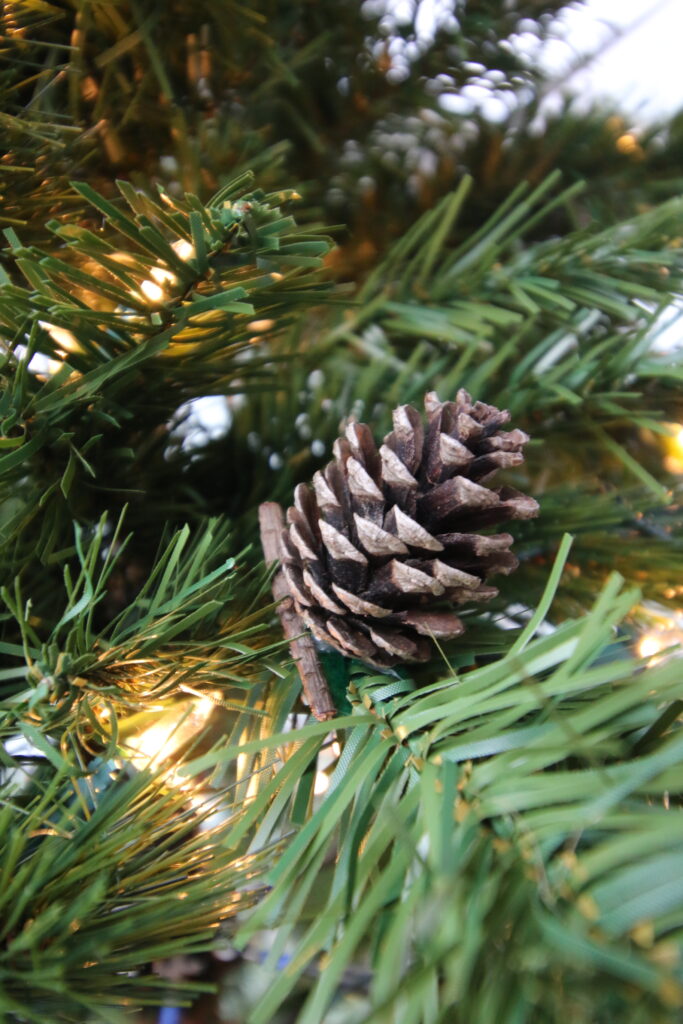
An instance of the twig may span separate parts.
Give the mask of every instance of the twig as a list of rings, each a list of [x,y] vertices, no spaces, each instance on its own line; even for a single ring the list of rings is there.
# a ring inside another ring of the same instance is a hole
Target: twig
[[[336,711],[326,679],[322,671],[313,639],[296,611],[285,578],[279,569],[273,578],[272,585],[273,596],[278,603],[277,609],[285,636],[288,640],[292,656],[297,665],[305,695],[314,716],[321,721],[330,720],[336,716]],[[282,560],[281,538],[284,522],[283,510],[277,502],[265,502],[259,506],[259,520],[262,546],[266,563],[271,564]]]

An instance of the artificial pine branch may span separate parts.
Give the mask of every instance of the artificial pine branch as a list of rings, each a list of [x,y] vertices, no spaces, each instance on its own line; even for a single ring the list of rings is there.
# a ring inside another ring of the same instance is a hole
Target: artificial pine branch
[[[511,1009],[523,1018],[542,999],[544,1020],[552,1021],[561,1007],[573,1004],[563,985],[581,985],[591,1008],[584,1020],[609,1020],[608,1006],[630,1006],[629,987],[637,975],[644,1010],[628,1020],[673,1019],[667,1007],[680,1004],[681,984],[677,966],[649,953],[666,942],[681,913],[680,897],[672,898],[681,831],[660,798],[668,784],[681,793],[681,736],[664,711],[676,697],[678,669],[675,663],[646,667],[629,660],[625,650],[612,647],[613,632],[638,596],[612,577],[589,615],[536,638],[560,581],[569,546],[565,542],[537,612],[503,658],[416,692],[405,679],[402,686],[358,672],[353,690],[357,723],[348,740],[354,760],[341,759],[330,780],[336,799],[324,802],[270,874],[275,886],[240,934],[242,944],[258,929],[284,921],[283,938],[290,937],[299,892],[314,880],[325,910],[310,921],[301,916],[291,970],[278,973],[252,1013],[255,1024],[266,1024],[307,968],[314,979],[299,1019],[309,1024],[323,1017],[348,966],[369,947],[373,977],[369,990],[359,996],[368,1020],[390,1008],[404,1020],[421,1024],[430,1017],[420,993],[427,987],[454,1021],[486,1022],[493,1006],[504,1016]],[[489,973],[493,956],[508,983],[496,986]],[[386,912],[398,890],[404,912]],[[637,930],[646,919],[651,940],[642,944]],[[652,740],[645,758],[639,738],[645,734]],[[304,727],[298,740],[304,745],[315,737]],[[396,987],[397,962],[406,980]],[[220,753],[198,763],[221,763]],[[368,778],[376,795],[368,806]],[[275,943],[271,965],[283,948]],[[322,868],[334,851],[332,868]]]
[[[204,790],[201,779],[187,778],[184,789],[167,783],[168,768],[129,769],[117,758],[90,764],[88,773],[74,778],[44,762],[37,770],[18,758],[3,769],[3,791],[12,798],[4,807],[1,843],[3,864],[13,867],[13,882],[3,886],[0,896],[3,923],[0,938],[0,1011],[6,1019],[47,1020],[83,1020],[82,1013],[106,1013],[109,1008],[129,1005],[131,998],[152,1003],[165,994],[183,1002],[205,986],[179,983],[172,990],[157,977],[141,970],[144,964],[179,953],[199,952],[215,947],[217,923],[247,908],[258,897],[260,885],[250,882],[275,851],[237,857],[228,841],[241,810],[225,792]],[[230,811],[221,824],[201,827],[228,799]]]
[[[32,550],[21,551],[22,532],[32,519],[43,558],[50,556],[59,525],[67,527],[72,515],[87,517],[129,500],[153,487],[147,453],[160,476],[166,471],[163,446],[152,442],[168,437],[170,420],[182,403],[205,394],[274,386],[278,338],[302,304],[321,301],[326,291],[318,270],[329,243],[321,234],[298,232],[295,221],[275,204],[287,199],[286,193],[271,198],[251,189],[249,175],[223,187],[206,207],[193,197],[175,201],[165,194],[153,201],[122,182],[121,190],[132,212],[131,217],[83,183],[76,188],[105,218],[106,232],[54,222],[51,226],[63,248],[57,254],[23,246],[15,232],[7,231],[14,269],[27,279],[28,289],[6,281],[0,292],[0,324],[14,341],[5,359],[7,452],[0,463],[0,488],[9,509],[5,532],[18,540],[11,563],[4,568],[9,579]],[[55,361],[45,374],[27,367],[36,353]],[[94,465],[109,468],[104,480]]]
[[[208,523],[193,536],[188,527],[168,537],[153,561],[145,567],[130,599],[120,594],[117,573],[126,551],[120,523],[111,533],[104,517],[88,544],[76,526],[77,561],[64,564],[63,599],[55,611],[43,601],[26,601],[19,581],[0,592],[6,609],[5,634],[21,641],[0,643],[6,666],[1,684],[6,713],[0,723],[0,735],[9,739],[25,720],[55,742],[68,735],[75,751],[107,748],[132,714],[143,713],[152,703],[160,713],[191,694],[200,696],[221,691],[221,707],[239,709],[259,679],[263,657],[277,648],[263,612],[249,607],[264,594],[264,581],[245,568],[246,552],[230,557],[231,543],[225,524]]]
[[[603,109],[548,117],[542,135],[529,130],[547,83],[508,43],[521,30],[545,39],[560,3],[462,3],[425,37],[418,4],[407,18],[375,5],[186,4],[123,0],[114,5],[5,4],[0,88],[7,153],[0,163],[7,243],[0,272],[0,570],[6,585],[0,644],[0,907],[0,1014],[36,1022],[116,1018],[115,1004],[175,1000],[144,960],[212,945],[222,920],[224,942],[234,936],[233,912],[260,898],[238,941],[244,951],[264,925],[273,939],[259,1001],[240,1014],[265,1023],[288,1013],[307,1024],[350,1011],[355,1019],[488,1024],[494,1019],[646,1024],[678,1020],[682,998],[679,804],[682,792],[679,664],[633,657],[641,594],[676,604],[681,592],[680,488],[661,458],[683,416],[680,357],[651,348],[659,311],[681,295],[681,215],[680,192],[680,123],[636,132]],[[462,609],[466,630],[423,663],[377,676],[359,661],[326,655],[325,670],[349,683],[350,714],[298,727],[298,682],[273,616],[255,536],[259,502],[289,502],[294,488],[323,468],[346,415],[389,431],[391,411],[435,390],[449,398],[461,388],[511,414],[533,439],[508,480],[540,502],[541,516],[512,526],[520,567],[485,610]],[[230,396],[222,436],[200,448],[172,429],[194,399]],[[490,124],[482,112],[446,113],[444,92],[466,102],[471,83],[510,105],[504,121]],[[354,227],[334,254],[316,225],[326,220]],[[551,166],[589,182],[560,191]],[[294,225],[287,211],[292,184],[304,197]],[[239,177],[248,165],[257,169],[263,192]],[[561,535],[568,527],[578,534],[569,561]],[[115,525],[125,504],[127,541]]]

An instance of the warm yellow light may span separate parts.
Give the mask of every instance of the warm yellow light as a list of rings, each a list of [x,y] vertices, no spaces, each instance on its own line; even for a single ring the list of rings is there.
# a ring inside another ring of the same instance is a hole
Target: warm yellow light
[[[159,266],[151,268],[150,275],[159,285],[163,285],[167,283],[175,283],[177,279],[174,274],[167,269]]]
[[[638,642],[637,647],[637,653],[642,658],[651,658],[664,649],[666,645],[662,643],[662,636],[653,631],[643,635]]]
[[[71,331],[45,321],[40,320],[39,325],[46,330],[55,341],[67,352],[81,352],[81,347],[77,339]]]
[[[314,795],[319,796],[324,795],[329,788],[330,782],[329,776],[324,771],[317,771],[315,776],[314,785]]]
[[[678,475],[683,474],[683,425],[676,423],[667,423],[663,425],[666,430],[664,441],[665,454],[664,459],[664,467],[667,471]]]
[[[639,149],[639,144],[637,138],[631,133],[624,133],[616,140],[616,147],[618,151],[624,154],[630,154]]]
[[[156,304],[165,300],[167,296],[163,286],[174,286],[179,282],[175,273],[162,266],[156,266],[151,268],[149,272],[151,280],[144,280],[140,286],[140,291],[149,301]],[[185,239],[179,239],[172,243],[172,247],[181,260],[186,260],[195,256],[195,250],[193,245]]]
[[[247,326],[249,330],[259,333],[265,332],[272,329],[275,325],[275,320],[271,319],[263,319],[261,320],[255,320],[248,323]]]
[[[215,706],[213,701],[207,695],[192,701],[184,701],[161,715],[159,720],[128,742],[132,751],[131,760],[136,767],[148,767],[171,756],[174,752],[195,736],[207,722]]]
[[[184,239],[180,239],[172,244],[172,247],[181,260],[185,261],[195,256],[195,250],[193,245],[188,241]]]
[[[60,360],[47,359],[41,356],[41,363],[39,368],[35,373],[37,381],[45,381],[56,375],[59,371],[63,369],[64,363]],[[33,369],[33,365],[36,358],[35,356],[31,364],[31,369]]]
[[[672,655],[680,656],[683,651],[683,630],[675,628],[665,628],[663,629],[652,629],[643,634],[638,641],[636,647],[637,654],[644,659],[648,659],[651,664],[655,664],[663,659],[659,656],[668,649]]]
[[[145,280],[140,284],[140,289],[143,294],[150,302],[157,303],[163,301],[165,294],[162,288],[157,284],[150,280]],[[155,274],[153,270],[151,274]]]
[[[325,744],[320,751],[318,755],[313,790],[314,795],[320,797],[324,796],[329,790],[331,778],[331,773],[337,762],[341,754],[341,746],[338,740],[331,738],[336,734],[332,733],[330,737],[331,741]]]
[[[134,740],[134,748],[136,752],[132,759],[134,763],[151,761],[163,754],[169,752],[170,742],[176,730],[176,724],[172,722],[165,722],[150,727]],[[177,740],[173,744],[173,749],[178,745]]]

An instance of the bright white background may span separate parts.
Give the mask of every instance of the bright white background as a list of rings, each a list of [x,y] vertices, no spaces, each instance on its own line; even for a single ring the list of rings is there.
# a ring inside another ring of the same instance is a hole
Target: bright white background
[[[612,97],[640,123],[671,115],[683,106],[683,0],[589,0],[585,5],[565,12],[557,24],[564,41],[547,45],[542,58],[544,65],[559,73],[582,54],[604,50],[587,68],[572,75],[567,84],[572,93],[592,98]]]

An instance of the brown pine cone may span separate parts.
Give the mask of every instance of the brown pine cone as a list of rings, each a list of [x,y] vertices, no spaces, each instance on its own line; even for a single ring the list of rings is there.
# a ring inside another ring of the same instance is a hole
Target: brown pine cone
[[[282,539],[284,552],[282,568],[299,615],[317,638],[344,653],[379,667],[429,659],[431,651],[427,637],[451,639],[465,630],[454,611],[433,609],[435,605],[488,600],[498,592],[485,581],[495,573],[509,574],[518,564],[509,549],[513,539],[509,533],[490,535],[490,528],[505,520],[531,518],[539,512],[536,501],[508,487],[490,488],[488,483],[498,470],[523,463],[522,447],[529,439],[522,430],[501,431],[510,414],[481,402],[472,403],[469,393],[460,389],[455,401],[442,403],[434,392],[426,395],[427,428],[415,408],[405,405],[393,410],[393,428],[378,451],[369,427],[353,421],[334,447],[335,460],[313,476],[313,488],[298,484]]]

